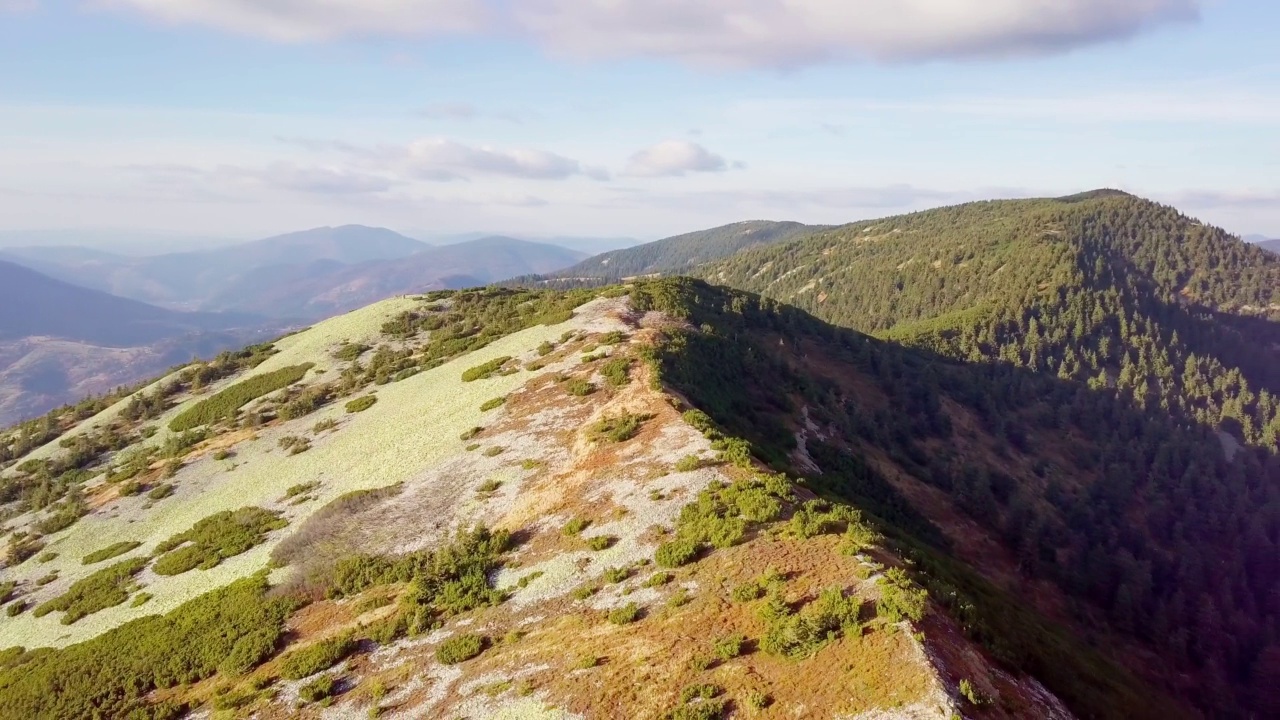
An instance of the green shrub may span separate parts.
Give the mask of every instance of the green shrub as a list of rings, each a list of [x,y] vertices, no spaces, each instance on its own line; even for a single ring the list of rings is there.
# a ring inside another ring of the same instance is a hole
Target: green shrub
[[[605,570],[603,577],[606,583],[614,584],[623,582],[632,576],[633,572],[630,568],[620,567],[612,567]]]
[[[291,680],[301,679],[310,676],[334,666],[356,651],[358,644],[350,635],[342,635],[317,642],[309,646],[290,651],[282,657],[280,668],[281,677]]]
[[[492,446],[485,449],[481,454],[487,457],[494,457],[504,452],[505,448],[498,446]]]
[[[510,356],[503,356],[489,361],[464,371],[461,376],[462,382],[470,382],[482,379],[487,379],[500,370],[506,363],[512,359]]]
[[[735,587],[731,594],[732,599],[737,602],[749,602],[763,597],[765,593],[765,589],[757,582],[748,582]]]
[[[16,588],[17,582],[9,579],[5,581],[0,581],[0,603],[7,602],[13,596],[13,592]]]
[[[481,404],[480,409],[481,412],[486,412],[497,408],[503,405],[507,400],[507,396],[502,396],[493,398]]]
[[[157,501],[168,497],[174,494],[174,487],[170,484],[159,484],[154,487],[148,492],[147,496],[150,500]]]
[[[712,433],[719,433],[715,423],[707,414],[700,410],[693,409],[687,411],[682,414],[682,419],[688,424],[705,435]]]
[[[612,387],[620,387],[627,384],[630,380],[630,370],[633,361],[629,358],[613,358],[600,366],[599,372]]]
[[[481,493],[490,493],[495,491],[501,487],[502,483],[500,480],[494,479],[489,479],[480,484],[477,488],[477,491]]]
[[[551,353],[554,349],[554,345],[548,341],[542,341],[537,348],[537,352],[539,356],[545,356]]]
[[[174,418],[168,426],[175,432],[181,432],[233,417],[240,408],[253,400],[300,381],[312,367],[312,362],[300,365],[290,366],[268,373],[261,374],[232,385],[197,403]]]
[[[686,588],[678,588],[667,601],[667,606],[673,609],[685,606],[691,602],[692,598]]]
[[[571,537],[578,535],[590,525],[591,521],[586,518],[579,516],[571,519],[564,525],[561,531],[563,535]]]
[[[772,698],[769,694],[758,690],[748,691],[746,698],[746,705],[754,710],[762,710],[768,707],[772,702]]]
[[[565,383],[565,389],[571,395],[580,397],[589,395],[597,391],[597,387],[585,379],[579,378],[574,378]]]
[[[36,585],[41,587],[50,584],[59,578],[59,571],[55,570],[35,581]]]
[[[331,430],[338,428],[338,420],[330,418],[316,422],[312,429],[312,433],[316,435]]]
[[[59,557],[59,553],[51,551],[47,551],[37,556],[37,562],[42,564],[51,562]]]
[[[746,638],[741,635],[732,635],[715,640],[713,646],[713,654],[722,661],[727,661],[737,657],[742,654],[746,643]]]
[[[615,609],[609,612],[607,616],[608,621],[616,625],[624,625],[634,622],[640,618],[641,613],[640,606],[633,602]]]
[[[150,601],[154,597],[151,593],[141,592],[134,596],[133,600],[130,602],[129,607],[134,608],[140,607]]]
[[[344,343],[337,351],[333,353],[333,357],[339,360],[348,361],[354,361],[370,348],[365,345],[350,343]]]
[[[797,613],[792,613],[779,598],[771,598],[771,602],[761,609],[761,617],[766,621],[767,627],[760,646],[765,652],[793,659],[810,657],[828,643],[845,634],[854,634],[858,627],[858,606],[855,598],[845,597],[842,588],[834,587],[823,591],[817,599],[807,604]]]
[[[267,533],[285,527],[288,523],[276,513],[256,507],[247,507],[234,511],[223,511],[200,520],[188,530],[173,536],[158,545],[155,551],[160,555],[152,569],[159,575],[177,575],[195,568],[207,570],[218,565],[224,559],[243,553],[265,541]]]
[[[354,399],[345,404],[345,411],[349,414],[358,413],[367,410],[377,403],[378,399],[376,395],[367,395]]]
[[[582,670],[594,668],[598,666],[600,661],[598,656],[591,654],[584,654],[577,659],[571,668],[577,670]]]
[[[595,595],[599,590],[599,588],[593,585],[584,585],[575,589],[571,594],[576,600],[585,600]]]
[[[470,440],[482,432],[484,428],[479,426],[474,426],[460,435],[460,440],[465,441]]]
[[[312,482],[294,484],[287,489],[281,501],[286,500],[309,493],[319,487],[320,483],[317,481],[310,481]]]
[[[696,455],[686,455],[676,462],[674,468],[676,472],[688,472],[697,470],[703,467],[704,463],[703,459]]]
[[[683,688],[680,695],[680,703],[687,704],[696,699],[709,700],[722,694],[723,689],[713,684],[705,683],[692,685]]]
[[[880,597],[877,603],[877,614],[891,622],[906,620],[917,622],[923,618],[928,606],[928,592],[914,583],[901,568],[889,568],[880,581]]]
[[[594,551],[601,551],[612,547],[617,541],[616,537],[608,535],[590,537],[587,541],[587,546]]]
[[[662,586],[670,582],[674,577],[670,572],[660,571],[651,575],[642,585],[643,587],[650,588]]]
[[[441,643],[436,649],[435,654],[437,659],[441,664],[450,665],[461,663],[478,656],[483,652],[485,645],[485,640],[482,636],[474,634],[462,634],[450,638]]]
[[[85,555],[82,559],[82,564],[87,565],[107,560],[129,552],[141,546],[142,542],[132,541],[121,541]]]
[[[301,686],[298,691],[299,698],[305,702],[311,703],[318,702],[333,696],[336,690],[336,680],[331,676],[323,676]]]
[[[132,558],[102,569],[76,582],[62,595],[36,607],[33,614],[38,618],[55,611],[63,611],[62,624],[69,625],[86,616],[104,609],[121,604],[128,599],[135,586],[134,578],[147,564],[147,558]]]
[[[623,442],[636,436],[644,422],[648,420],[653,416],[626,412],[618,416],[606,417],[595,423],[588,428],[588,434],[593,442]]]
[[[718,720],[724,717],[727,710],[727,704],[724,699],[719,698],[711,700],[703,700],[690,704],[682,705],[669,712],[666,716],[668,720]]]
[[[123,497],[132,497],[141,494],[144,486],[140,481],[134,480],[129,480],[119,486],[119,495]]]
[[[23,600],[16,600],[8,605],[6,608],[6,615],[10,617],[14,617],[20,614],[26,610],[28,606],[27,602]]]
[[[519,587],[524,588],[538,578],[545,574],[543,571],[535,571],[521,577],[517,584]]]
[[[618,331],[611,331],[601,336],[598,341],[600,345],[612,345],[624,342],[627,338],[626,332]]]
[[[655,553],[655,562],[662,567],[673,568],[685,565],[695,560],[698,554],[697,544],[690,540],[682,539],[661,543]]]
[[[166,718],[179,716],[175,708],[152,704],[147,697],[154,689],[194,683],[212,676],[222,661],[234,652],[242,639],[255,633],[278,638],[284,631],[284,618],[297,606],[292,599],[269,597],[265,572],[204,594],[163,616],[153,615],[137,619],[86,641],[62,648],[27,654],[21,665],[0,665],[0,713],[7,717],[41,720],[68,718]]]

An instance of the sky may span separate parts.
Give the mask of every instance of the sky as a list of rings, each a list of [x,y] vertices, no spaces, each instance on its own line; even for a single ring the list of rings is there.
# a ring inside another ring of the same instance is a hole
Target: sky
[[[250,238],[324,225],[368,224],[423,236],[479,231],[650,239],[750,218],[839,223],[976,199],[1052,195],[1113,186],[1166,203],[1233,232],[1280,236],[1280,57],[1274,51],[1280,4],[1267,0],[270,0],[0,0],[0,234],[28,230]]]

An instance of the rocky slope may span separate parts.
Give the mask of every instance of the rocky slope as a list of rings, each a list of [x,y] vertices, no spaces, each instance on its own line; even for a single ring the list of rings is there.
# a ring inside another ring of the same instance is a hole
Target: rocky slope
[[[999,664],[909,578],[897,545],[877,532],[889,527],[814,486],[773,474],[736,438],[669,385],[661,348],[693,329],[683,317],[613,291],[562,296],[494,292],[389,300],[327,321],[244,356],[178,371],[10,461],[3,474],[9,553],[0,581],[10,609],[0,620],[5,645],[60,648],[49,652],[0,651],[0,718],[135,716],[594,718],[828,717],[832,718],[1073,717],[1066,707],[1031,676]]]

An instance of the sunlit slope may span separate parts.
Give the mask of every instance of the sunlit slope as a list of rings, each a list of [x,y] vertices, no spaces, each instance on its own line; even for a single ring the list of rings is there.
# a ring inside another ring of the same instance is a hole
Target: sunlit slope
[[[346,492],[401,483],[464,451],[460,432],[479,423],[483,401],[511,392],[529,380],[528,371],[464,384],[459,378],[466,368],[503,356],[534,357],[538,345],[601,320],[587,306],[570,322],[531,328],[502,338],[489,346],[402,381],[374,388],[379,402],[365,412],[349,414],[339,402],[303,418],[259,429],[225,433],[195,447],[172,480],[174,495],[153,503],[145,496],[106,499],[113,491],[99,479],[88,484],[86,492],[104,503],[67,530],[49,536],[44,550],[59,556],[43,564],[34,559],[4,571],[2,577],[28,587],[56,571],[58,579],[39,588],[27,598],[33,604],[56,595],[100,566],[84,566],[82,556],[119,541],[135,541],[144,543],[124,558],[145,555],[158,543],[214,513],[252,505],[280,509],[293,528],[328,500]],[[57,615],[0,617],[0,628],[8,643],[28,646],[61,645],[82,640],[140,615],[166,611],[199,594],[264,567],[273,546],[291,531],[275,532],[268,541],[207,571],[193,571],[169,578],[145,574],[138,579],[155,598],[139,609],[121,605],[98,612],[69,626],[61,625]],[[396,298],[327,321],[276,342],[278,352],[256,368],[211,387],[211,391],[286,367],[313,362],[316,369],[301,384],[318,383],[338,374],[346,363],[331,357],[342,342],[371,344],[380,337],[382,323],[415,306],[415,301]],[[167,423],[210,393],[186,399],[156,419],[157,433],[143,445],[159,446],[173,433]],[[319,482],[309,501],[297,506],[280,500],[291,485]],[[281,437],[311,437],[311,450],[292,456],[278,446]],[[108,422],[124,402],[85,422],[86,427]],[[328,419],[339,423],[337,429],[314,434],[310,429]],[[30,456],[45,457],[60,450],[56,441]],[[232,454],[225,460],[213,460],[214,451],[225,448]]]

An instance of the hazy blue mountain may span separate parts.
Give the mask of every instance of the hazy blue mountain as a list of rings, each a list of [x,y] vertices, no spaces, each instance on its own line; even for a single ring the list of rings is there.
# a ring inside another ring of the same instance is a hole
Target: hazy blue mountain
[[[142,380],[175,364],[266,338],[285,329],[284,323],[241,313],[178,312],[56,280],[16,264],[0,261],[0,425],[42,413],[54,407]]]
[[[7,248],[5,258],[67,282],[174,309],[193,310],[204,309],[211,298],[220,294],[243,276],[262,268],[286,265],[307,265],[320,261],[348,264],[405,257],[431,246],[384,228],[349,225],[340,227],[324,227],[276,236],[256,241],[199,251],[170,253],[145,257],[132,257],[76,246],[43,246]]]
[[[109,347],[126,347],[145,344],[187,333],[260,325],[263,318],[244,314],[194,313],[176,312],[137,301],[74,285],[45,276],[33,270],[12,263],[0,261],[0,341],[33,336],[46,336],[86,342]]]
[[[554,272],[581,260],[585,254],[558,246],[496,236],[441,246],[428,246],[420,252],[404,257],[346,265],[331,261],[317,261],[305,264],[265,266],[241,275],[205,304],[208,309],[249,311],[280,317],[317,318],[359,307],[386,297],[435,289],[467,287],[486,284],[522,275]]]

